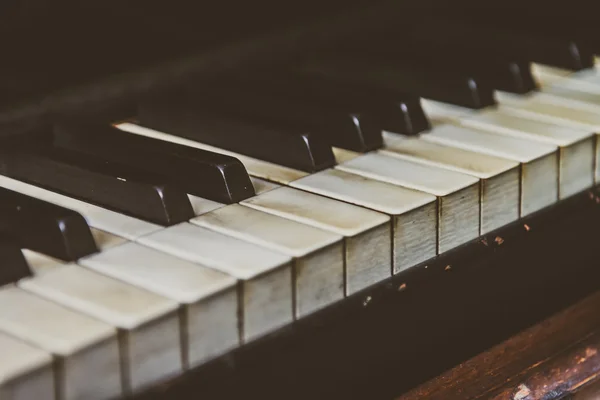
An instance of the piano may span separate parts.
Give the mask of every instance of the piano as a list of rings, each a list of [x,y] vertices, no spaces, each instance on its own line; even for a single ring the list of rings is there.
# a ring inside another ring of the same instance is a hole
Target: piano
[[[545,5],[542,11],[522,4],[482,7],[466,2],[446,6],[425,2],[379,1],[277,3],[271,2],[200,4],[184,1],[79,2],[7,1],[0,6],[0,307],[0,400],[261,398],[266,399],[393,399],[595,293],[600,287],[597,246],[600,217],[599,165],[600,103],[599,41],[593,13]]]

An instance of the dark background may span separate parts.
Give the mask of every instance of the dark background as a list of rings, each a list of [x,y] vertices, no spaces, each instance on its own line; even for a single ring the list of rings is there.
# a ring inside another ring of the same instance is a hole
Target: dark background
[[[528,3],[511,0],[499,2],[408,0],[314,0],[292,1],[256,0],[252,1],[132,0],[83,1],[79,0],[3,0],[0,5],[0,134],[14,129],[25,121],[30,122],[58,115],[97,113],[105,109],[119,108],[135,97],[190,78],[237,73],[254,64],[275,65],[299,54],[306,56],[316,47],[338,40],[352,40],[351,35],[368,36],[370,31],[388,26],[401,27],[408,24],[418,24],[427,29],[437,29],[432,17],[463,18],[466,22],[473,21],[507,24],[515,23],[540,24],[572,32],[576,35],[596,36],[597,9],[587,3],[573,2]]]

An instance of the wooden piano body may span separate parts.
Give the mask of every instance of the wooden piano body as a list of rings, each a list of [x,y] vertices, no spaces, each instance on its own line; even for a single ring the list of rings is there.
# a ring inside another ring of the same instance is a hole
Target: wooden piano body
[[[177,377],[136,394],[134,399],[169,399],[298,398],[391,399],[406,392],[598,291],[600,279],[596,247],[600,217],[600,192],[594,187],[391,277],[314,314]],[[259,67],[287,65],[307,57],[324,46],[402,23],[436,9],[435,1],[414,5],[396,1],[314,2],[291,4],[272,2],[193,4],[186,2],[91,2],[55,1],[8,2],[0,6],[0,42],[4,48],[0,68],[0,134],[24,131],[51,121],[80,117],[116,121],[130,116],[130,103],[138,97],[192,81],[202,82]],[[597,318],[575,312],[577,319],[548,326],[565,344],[580,337],[561,333],[582,324],[577,333],[584,336],[596,328]],[[483,384],[481,393],[466,387],[468,397],[443,393],[434,396],[424,388],[408,394],[406,398],[469,398],[497,388]],[[490,12],[483,6],[475,11],[466,3],[437,7],[437,15],[469,9],[475,19]],[[546,19],[559,18],[562,10],[548,8]],[[497,9],[508,14],[525,6],[507,5]],[[436,29],[427,25],[427,18],[422,17],[423,29]],[[553,347],[542,351],[555,352],[561,348]],[[497,368],[483,363],[481,368]]]

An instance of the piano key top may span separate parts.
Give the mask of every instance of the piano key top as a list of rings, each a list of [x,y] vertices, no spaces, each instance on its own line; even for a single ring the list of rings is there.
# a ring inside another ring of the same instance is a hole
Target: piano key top
[[[0,233],[0,260],[2,260],[0,266],[0,287],[13,283],[32,275],[32,272],[28,263],[20,247],[15,240],[10,237]]]
[[[1,187],[54,204],[58,206],[71,209],[83,215],[90,226],[126,239],[133,240],[139,237],[160,229],[162,227],[157,225],[128,216],[100,207],[74,199],[65,196],[54,192],[0,175],[0,187]]]
[[[471,75],[461,74],[440,70],[433,72],[420,66],[407,63],[392,63],[385,61],[375,60],[365,61],[348,57],[339,59],[314,62],[302,67],[301,72],[344,83],[359,84],[394,93],[411,93],[418,96],[451,103],[475,109],[487,107],[495,104],[493,89],[488,83]]]
[[[120,356],[116,329],[107,324],[68,309],[16,287],[7,287],[0,290],[0,331],[17,337],[57,357],[55,365],[57,397],[61,399],[77,399],[81,398],[94,399],[114,398],[122,396]]]
[[[123,123],[118,125],[119,129],[142,136],[160,140],[169,143],[173,143],[194,148],[211,151],[238,158],[252,176],[282,184],[287,184],[292,181],[309,175],[309,173],[243,155],[195,141],[152,129],[129,123]]]
[[[520,138],[515,138],[450,124],[437,126],[429,132],[421,135],[422,139],[444,145],[520,162],[521,166],[521,187],[520,216],[526,216],[545,207],[552,205],[558,201],[558,150],[556,146],[534,142]]]
[[[438,235],[438,205],[435,196],[418,191],[390,184],[338,169],[332,169],[295,181],[289,184],[293,187],[367,208],[389,215],[393,224],[392,263],[393,269],[386,271],[388,276],[391,272],[395,274],[437,255]],[[377,238],[382,241],[381,246],[388,240]],[[382,254],[384,249],[380,248]]]
[[[385,132],[384,137],[385,147],[379,152],[389,155],[470,175],[480,179],[481,207],[481,234],[485,234],[515,221],[519,218],[520,166],[518,162],[448,146],[442,145],[417,138],[411,138]]]
[[[460,120],[461,125],[478,129],[556,146],[559,148],[559,198],[563,199],[580,192],[592,186],[594,182],[594,172],[595,140],[593,131],[587,130],[574,129],[545,122],[532,118],[520,116],[520,111],[501,107],[499,109],[480,113],[471,117],[467,117]]]
[[[38,399],[43,400],[55,400],[53,361],[51,354],[30,345],[18,339],[0,332],[0,367],[0,394],[3,399],[18,400]]]
[[[128,243],[81,260],[78,264],[102,274],[143,289],[150,291],[179,303],[185,316],[182,322],[184,364],[185,368],[191,368],[233,349],[239,345],[238,320],[238,305],[237,282],[235,278],[212,269],[177,258],[136,243]]]
[[[128,134],[108,125],[83,125],[71,123],[56,126],[54,132],[54,145],[60,148],[125,165],[170,179],[170,183],[179,187],[188,193],[223,203],[238,202],[255,194],[245,168],[239,161],[232,157],[155,140],[137,135]]]
[[[188,220],[193,217],[194,213],[187,194],[174,186],[164,183],[165,179],[118,164],[69,151],[55,150],[45,150],[30,152],[14,152],[0,155],[0,170],[3,175],[67,195],[71,197],[154,223],[167,226]]]
[[[57,205],[4,188],[0,188],[0,231],[13,237],[21,246],[67,261],[73,261],[98,251],[97,247],[85,219],[77,212]]]
[[[178,307],[176,302],[136,287],[83,268],[77,265],[71,264],[19,282],[19,286],[23,289],[73,310],[104,322],[119,329],[119,347],[122,359],[123,377],[123,388],[125,393],[136,392],[143,388],[182,373],[182,367]]]
[[[463,174],[376,153],[372,153],[358,157],[339,165],[337,169],[350,173],[404,187],[437,196],[438,217],[438,253],[443,253],[478,237],[480,232],[480,204],[479,179],[474,177]],[[319,182],[314,175],[293,183],[302,185],[312,181]],[[321,187],[327,181],[322,180]]]
[[[325,230],[344,237],[345,259],[345,295],[348,296],[389,277],[392,264],[391,254],[392,250],[390,217],[384,214],[289,187],[280,187],[243,201],[242,205],[294,221]]]
[[[240,205],[230,205],[189,221],[195,224],[281,253],[293,258],[293,280],[295,296],[295,318],[302,317],[344,298],[344,252],[342,236],[313,227]]]
[[[141,125],[243,154],[267,161],[308,172],[318,171],[333,166],[335,162],[330,145],[318,134],[295,127],[272,125],[241,119],[232,113],[220,112],[205,105],[201,99],[194,99],[192,95],[181,94],[158,99],[150,99],[139,103],[138,118]]]
[[[240,303],[243,310],[242,333],[242,342],[249,342],[293,321],[292,260],[289,256],[274,252],[259,246],[188,223],[182,223],[138,239],[139,243],[180,258],[212,268],[232,276],[241,281],[242,290]]]

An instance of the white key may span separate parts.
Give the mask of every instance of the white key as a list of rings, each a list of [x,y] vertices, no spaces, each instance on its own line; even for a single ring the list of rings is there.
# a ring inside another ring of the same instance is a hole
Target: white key
[[[556,67],[549,66],[544,64],[532,63],[531,66],[531,72],[534,78],[539,84],[542,87],[549,85],[553,83],[561,80],[573,74],[573,71]]]
[[[480,110],[475,110],[464,107],[427,99],[421,99],[422,108],[429,119],[432,126],[433,127],[450,123],[454,123],[464,117],[475,115]]]
[[[509,108],[513,113],[562,126],[570,127],[587,130],[595,130],[600,125],[599,120],[600,105],[588,97],[587,99],[578,100],[548,93],[540,92],[518,96],[513,94],[498,92],[498,100],[503,109]]]
[[[565,78],[543,88],[543,93],[544,93],[563,98],[573,100],[573,103],[580,102],[586,102],[598,104],[600,100],[600,79],[594,77],[597,81],[590,81],[590,79],[583,79]]]
[[[287,187],[281,187],[243,201],[243,205],[332,232],[344,236],[345,260],[345,285],[346,295],[350,295],[382,280],[389,277],[392,263],[391,254],[392,250],[390,217],[386,215],[321,196]]]
[[[33,275],[40,275],[53,270],[64,266],[69,263],[28,249],[22,249],[22,252],[30,268]]]
[[[538,118],[561,127],[591,131],[597,135],[600,134],[600,105],[598,102],[594,103],[589,102],[589,97],[579,100],[572,98],[567,98],[546,93],[537,93],[527,96],[522,99],[509,94],[504,93],[499,96],[499,100],[511,107],[512,112],[518,112],[531,118]],[[595,182],[600,181],[600,163],[595,162]],[[600,141],[596,138],[595,159],[600,155],[600,148],[598,144]]]
[[[311,313],[344,298],[344,252],[342,236],[317,228],[240,205],[233,204],[191,220],[194,224],[265,247],[294,258],[293,276],[295,299],[295,315],[299,318]]]
[[[77,265],[71,264],[31,278],[20,280],[19,287],[84,314],[100,320],[120,329],[119,337],[125,392],[135,391],[182,373],[178,306],[176,302],[136,287],[102,275]]]
[[[130,243],[81,259],[79,264],[100,273],[158,294],[182,304],[182,311],[185,315],[182,322],[184,364],[193,367],[226,352],[239,345],[239,338],[237,326],[237,294],[236,279],[220,272],[183,260],[136,243]]]
[[[526,216],[545,207],[552,205],[558,201],[558,152],[556,146],[533,142],[526,140],[467,128],[450,124],[438,126],[426,133],[419,136],[425,140],[493,156],[509,159],[521,163],[521,195],[520,216]]]
[[[58,361],[55,365],[56,377],[56,387],[59,399],[100,399],[115,398],[122,395],[119,347],[116,329],[109,325],[73,311],[16,287],[6,287],[0,291],[0,330],[33,345],[58,357]]]
[[[156,249],[190,261],[199,263],[226,273],[242,281],[240,293],[243,316],[242,339],[247,342],[292,322],[293,316],[292,273],[291,274],[292,258],[247,242],[188,223],[182,223],[141,238],[139,242]]]
[[[82,214],[90,226],[109,233],[131,240],[163,228],[157,225],[121,214],[53,192],[19,181],[8,178],[4,176],[0,176],[0,186],[27,195],[67,208],[71,209]]]
[[[398,273],[408,268],[427,260],[436,255],[437,242],[437,206],[436,197],[425,193],[397,186],[373,179],[335,169],[331,169],[317,173],[292,183],[292,186],[318,194],[365,207],[391,216],[393,225],[393,236],[386,232],[377,239],[382,241],[377,244],[382,252],[388,251],[389,238],[392,237],[392,269],[385,270],[387,277],[382,274],[382,278],[387,278],[392,273]]]
[[[55,400],[54,391],[53,360],[50,354],[40,349],[36,348],[8,335],[0,333],[0,400]]]
[[[333,152],[337,163],[340,164],[351,160],[362,155],[361,153],[356,152],[340,148],[334,147],[332,147]]]
[[[69,263],[37,252],[29,249],[22,249],[23,255],[28,263],[33,274],[42,274],[55,268],[68,264]],[[100,251],[104,251],[113,247],[126,243],[127,240],[118,236],[93,228],[89,228]]]
[[[258,195],[268,191],[282,186],[265,180],[253,177],[252,177],[250,178],[254,187],[256,195]]]
[[[183,138],[130,123],[123,123],[115,126],[121,130],[165,141],[232,156],[238,159],[243,164],[250,175],[270,181],[276,182],[282,184],[287,184],[292,181],[308,175],[307,172],[297,170],[250,157],[208,145],[188,139]]]
[[[188,194],[189,201],[196,216],[201,215],[207,213],[224,206],[224,204],[193,195]]]
[[[104,251],[113,247],[126,243],[127,241],[126,239],[116,235],[97,229],[93,227],[90,227],[90,230],[95,241],[98,247],[99,251]]]
[[[593,131],[578,129],[539,120],[533,115],[523,116],[520,110],[501,107],[497,110],[480,112],[477,116],[460,119],[462,125],[491,132],[553,145],[559,147],[559,198],[563,199],[578,193],[593,185],[594,177],[594,149],[595,143]]]
[[[480,193],[481,213],[480,218],[481,234],[485,234],[496,229],[515,221],[519,218],[520,165],[518,162],[426,141],[416,137],[410,137],[392,133],[384,132],[384,147],[381,151],[385,154],[439,167],[474,176],[480,179]]]
[[[437,205],[438,209],[438,253],[443,253],[478,237],[480,229],[480,202],[479,179],[474,177],[428,165],[420,164],[409,160],[392,157],[379,153],[370,153],[338,165],[336,169],[412,189],[438,197]],[[299,182],[310,180],[312,176]]]

